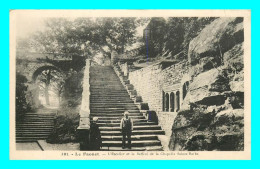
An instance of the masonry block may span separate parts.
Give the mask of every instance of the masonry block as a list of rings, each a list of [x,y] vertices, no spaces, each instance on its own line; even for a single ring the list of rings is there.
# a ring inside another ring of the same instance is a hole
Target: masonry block
[[[140,110],[149,110],[149,108],[148,103],[138,103],[137,105]]]
[[[135,90],[128,90],[128,92],[131,98],[138,96],[137,95],[137,91]]]
[[[131,84],[126,84],[128,85],[125,85],[127,90],[133,90],[134,88],[135,87]]]
[[[142,97],[140,96],[136,96],[134,101],[137,103],[140,102],[142,102]]]
[[[124,86],[125,85],[130,84],[130,81],[128,80],[124,80],[126,81],[123,81]]]

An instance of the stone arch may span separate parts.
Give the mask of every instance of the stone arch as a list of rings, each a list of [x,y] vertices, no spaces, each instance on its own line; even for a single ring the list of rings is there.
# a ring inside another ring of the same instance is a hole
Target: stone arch
[[[32,73],[32,74],[31,78],[32,76],[32,81],[35,82],[37,77],[39,76],[37,75],[40,75],[44,70],[51,69],[59,71],[62,75],[63,73],[63,71],[56,67],[52,65],[42,65],[44,66],[40,66],[35,69]]]
[[[48,64],[38,64],[40,65],[33,67],[35,68],[31,70],[31,76],[30,74],[32,84],[39,86],[37,85],[39,85],[37,81],[38,76],[44,71],[47,70],[56,70],[54,71],[59,72],[61,78],[65,77],[65,73],[62,70],[55,66],[47,63]],[[44,94],[45,99],[45,103],[46,105],[50,105],[50,103],[56,103],[49,100],[49,85],[47,85],[48,87],[43,90],[38,87],[37,88],[38,91],[36,92],[35,93],[33,97],[36,98],[38,98],[39,103],[41,102],[40,96],[40,94],[42,98],[43,97],[42,94]],[[58,95],[59,103],[60,101],[60,95]],[[46,95],[47,93],[47,97]]]
[[[178,90],[176,93],[176,112],[180,110],[180,93]]]
[[[170,112],[174,112],[175,108],[175,96],[173,92],[171,92],[170,95]]]

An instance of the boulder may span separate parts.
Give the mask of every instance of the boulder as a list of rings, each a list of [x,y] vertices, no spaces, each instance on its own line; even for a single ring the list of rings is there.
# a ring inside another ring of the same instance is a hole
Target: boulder
[[[210,105],[214,105],[214,103],[211,104],[210,102],[216,102],[216,100],[218,100],[218,104],[223,104],[226,98],[224,97],[223,92],[228,91],[230,91],[229,81],[225,72],[225,70],[221,69],[212,69],[210,70],[202,73],[195,77],[189,87],[189,91],[186,96],[183,102],[182,109],[185,110],[190,108],[189,105],[191,103],[201,102],[201,104]]]
[[[243,22],[243,18],[238,18],[222,17],[224,18],[219,18],[214,21],[203,29],[199,35],[191,41],[189,45],[188,58],[190,64],[193,65],[199,64],[201,59],[206,57],[209,58],[213,58],[212,63],[206,62],[205,63],[204,67],[213,67],[209,64],[213,64],[216,67],[223,63],[223,56],[225,52],[229,50],[237,44],[244,42]]]
[[[177,116],[174,122],[171,139],[169,145],[170,150],[174,150],[203,151],[209,151],[216,150],[220,151],[243,150],[244,141],[243,143],[244,134],[244,121],[243,123],[244,115],[244,109],[237,109],[233,110],[229,109],[217,113],[214,111],[206,113],[207,111],[202,112],[196,111],[189,111],[180,112]]]

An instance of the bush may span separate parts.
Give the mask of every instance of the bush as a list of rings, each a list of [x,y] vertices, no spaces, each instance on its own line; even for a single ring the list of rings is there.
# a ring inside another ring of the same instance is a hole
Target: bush
[[[53,130],[49,137],[48,137],[46,141],[49,143],[63,143],[74,142],[78,142],[77,132],[77,128],[79,124],[79,114],[72,113],[68,113],[64,115],[58,115],[55,120],[55,125]]]
[[[27,103],[26,98],[27,88],[26,81],[27,83],[27,78],[19,73],[17,73],[16,76],[16,120],[22,120],[26,112],[30,110],[31,108],[31,106]]]

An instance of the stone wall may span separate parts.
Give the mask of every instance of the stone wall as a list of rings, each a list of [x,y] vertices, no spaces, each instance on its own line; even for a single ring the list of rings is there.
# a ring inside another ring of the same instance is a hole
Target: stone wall
[[[178,151],[182,150],[195,151],[201,150],[212,151],[240,151],[244,150],[244,67],[243,60],[244,54],[243,43],[244,39],[243,18],[218,18],[203,29],[199,35],[190,42],[188,58],[190,65],[189,74],[192,78],[187,95],[183,102],[182,107],[175,119],[172,129],[172,135],[169,145],[169,149]]]
[[[169,146],[170,150],[188,150],[192,151],[203,150],[217,150],[240,151],[244,149],[244,65],[243,61],[244,53],[244,39],[243,18],[218,18],[207,26],[190,42],[189,46],[188,57],[184,58],[181,62],[172,64],[161,62],[129,73],[130,83],[134,85],[138,95],[142,96],[143,101],[149,103],[149,109],[156,111],[158,117],[159,123],[166,132],[166,136],[170,137]],[[174,108],[174,112],[170,109],[164,109],[165,105],[163,99],[164,94],[173,94],[177,98],[177,92],[180,99],[180,109]],[[186,92],[182,91],[187,83],[189,85]]]
[[[181,84],[183,80],[182,80],[185,75],[188,71],[188,66],[186,61],[184,61],[179,63],[175,63],[161,62],[129,73],[129,77],[130,83],[134,85],[135,90],[136,90],[138,95],[142,96],[142,101],[149,104],[149,109],[157,112],[159,123],[165,131],[167,136],[171,136],[171,127],[175,118],[177,114],[176,110],[173,112],[163,110],[163,91],[168,93],[173,92],[179,91],[182,95]]]

